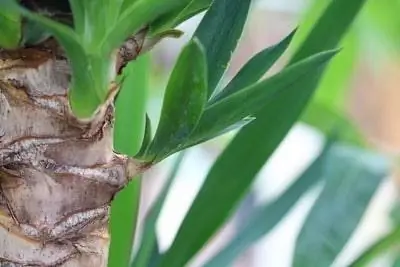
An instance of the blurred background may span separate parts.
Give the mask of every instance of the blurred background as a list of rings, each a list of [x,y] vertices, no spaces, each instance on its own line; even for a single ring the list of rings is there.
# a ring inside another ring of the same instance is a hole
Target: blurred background
[[[202,266],[203,261],[214,254],[241,226],[246,221],[247,215],[257,205],[270,201],[284,190],[307,166],[316,157],[322,146],[328,129],[339,120],[349,142],[357,142],[358,135],[364,136],[369,147],[396,158],[400,151],[400,40],[400,0],[369,0],[355,23],[342,42],[343,49],[330,66],[312,102],[306,112],[259,174],[251,192],[243,202],[237,213],[226,226],[189,266]],[[292,45],[287,52],[268,75],[278,70],[283,66],[288,55],[300,42],[320,13],[329,1],[299,0],[259,0],[254,2],[245,32],[225,78],[227,82],[250,57],[265,47],[273,45],[289,34],[301,22],[304,26],[293,41]],[[181,169],[164,206],[157,227],[160,249],[165,250],[171,243],[183,218],[202,183],[211,165],[234,132],[191,149],[187,152]],[[296,237],[303,221],[318,192],[317,188],[305,196],[270,234],[256,244],[237,260],[235,267],[260,267],[264,266],[289,267]],[[388,232],[395,219],[394,209],[398,203],[398,192],[400,181],[395,165],[390,176],[381,186],[371,203],[360,225],[334,266],[339,267],[345,266],[363,250],[383,235]],[[148,111],[155,128],[160,111],[163,93],[170,72],[181,48],[191,36],[201,19],[201,14],[178,27],[186,34],[179,39],[163,40],[152,53],[151,80]],[[174,158],[173,156],[146,174],[143,185],[140,212],[142,217],[162,186]],[[383,267],[392,265],[397,255],[385,255],[375,261],[372,266]]]

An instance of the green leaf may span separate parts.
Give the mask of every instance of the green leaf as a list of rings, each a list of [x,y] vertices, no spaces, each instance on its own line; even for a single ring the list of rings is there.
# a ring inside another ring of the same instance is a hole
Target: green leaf
[[[329,51],[311,57],[287,68],[273,76],[230,95],[211,105],[206,108],[195,130],[190,137],[189,144],[197,143],[199,140],[203,140],[212,137],[221,132],[228,127],[249,116],[254,116],[259,110],[268,105],[275,100],[276,95],[283,91],[291,90],[295,87],[316,74],[316,69],[326,64],[337,51]]]
[[[202,20],[194,35],[196,37],[197,37],[205,48],[208,68],[208,98],[212,95],[223,75],[240,38],[244,27],[249,10],[251,0],[215,0]]]
[[[321,180],[325,170],[326,159],[331,146],[331,142],[328,143],[317,158],[314,161],[292,185],[280,196],[272,202],[259,207],[250,215],[246,223],[224,248],[213,258],[209,262],[205,264],[205,267],[231,266],[236,258],[241,255],[244,251],[259,239],[265,235],[275,227],[284,217],[304,194],[306,192],[318,182]]]
[[[381,255],[394,249],[398,249],[400,242],[400,225],[399,225],[389,233],[384,236],[371,246],[358,257],[354,262],[349,265],[351,267],[367,267],[369,263],[377,257]]]
[[[135,156],[135,158],[139,158],[143,157],[151,142],[152,136],[151,121],[148,115],[146,113],[146,118],[144,135],[143,140],[141,146],[139,150]]]
[[[332,152],[327,163],[326,184],[308,216],[303,226],[297,239],[293,265],[294,267],[323,266],[330,266],[347,242],[358,225],[370,201],[384,177],[387,174],[389,165],[387,160],[380,156],[356,148],[341,146],[343,147],[336,146]]]
[[[156,20],[151,24],[150,29],[152,35],[156,35],[173,28],[180,24],[182,22],[197,14],[206,9],[211,5],[212,0],[192,0],[188,5],[180,7],[162,16]]]
[[[174,164],[166,181],[166,182],[153,205],[149,210],[144,220],[144,224],[143,235],[138,252],[133,261],[130,267],[146,267],[150,266],[150,261],[156,261],[158,260],[151,256],[154,255],[154,251],[158,250],[157,246],[156,233],[156,223],[168,193],[176,177],[184,157],[184,153],[180,153]]]
[[[148,56],[143,56],[134,61],[129,63],[123,73],[124,77],[121,90],[115,102],[114,146],[117,151],[130,156],[134,156],[140,148],[143,139],[143,135],[145,120],[146,95],[149,79],[149,60]],[[110,227],[111,233],[111,242],[109,254],[109,267],[115,267],[128,266],[131,256],[133,241],[137,219],[140,197],[141,177],[135,177],[122,191],[118,193],[112,203]]]
[[[314,25],[315,25],[296,51],[294,55],[291,59],[290,64],[297,62],[314,54],[323,51],[331,49],[337,46],[340,41],[345,34],[366,1],[367,0],[355,0],[351,1],[343,0],[336,0],[331,2],[325,10],[325,11],[319,19]],[[341,20],[337,20],[338,16],[340,16]],[[301,33],[301,26],[299,31]]]
[[[13,1],[6,1],[9,5],[31,20],[39,24],[56,38],[64,48],[72,68],[72,83],[69,92],[69,97],[72,110],[76,116],[83,118],[90,117],[97,108],[106,98],[108,82],[103,81],[109,77],[109,71],[107,62],[107,58],[101,57],[97,55],[88,55],[80,42],[79,36],[69,27],[37,14],[19,6]]]
[[[230,216],[243,196],[247,192],[257,173],[279,144],[296,120],[316,86],[319,77],[324,67],[319,68],[302,80],[295,83],[286,90],[280,91],[268,105],[264,105],[256,115],[257,119],[241,130],[222,153],[211,168],[204,183],[185,218],[171,247],[165,254],[161,262],[162,267],[184,266],[206,243],[216,232]]]
[[[331,109],[326,105],[317,102],[313,102],[308,105],[301,118],[302,121],[317,128],[320,131],[326,134],[330,132],[334,129],[338,127],[340,128],[338,138],[340,141],[355,145],[362,146],[366,143],[361,133],[354,123],[341,112]],[[318,87],[322,90],[325,88]]]
[[[18,12],[13,9],[9,9],[6,6],[0,9],[0,47],[7,49],[12,49],[17,48],[21,38],[21,20],[19,12]]]
[[[102,51],[110,52],[121,44],[125,39],[139,31],[142,27],[146,26],[160,16],[169,12],[180,6],[184,5],[190,2],[190,0],[173,0],[169,1],[151,0],[137,0],[129,3],[125,10],[122,10],[114,28],[107,33],[99,43]]]
[[[179,57],[169,80],[165,94],[160,120],[155,136],[146,156],[152,156],[157,161],[163,158],[180,147],[196,126],[205,107],[207,90],[207,74],[206,63],[203,49],[198,41],[194,39],[184,48]]]
[[[293,32],[277,44],[271,47],[265,49],[258,53],[254,56],[242,67],[238,73],[228,84],[222,91],[217,94],[210,100],[209,104],[215,103],[224,98],[255,83],[265,75],[265,74],[279,58],[285,51],[289,44],[295,32]]]

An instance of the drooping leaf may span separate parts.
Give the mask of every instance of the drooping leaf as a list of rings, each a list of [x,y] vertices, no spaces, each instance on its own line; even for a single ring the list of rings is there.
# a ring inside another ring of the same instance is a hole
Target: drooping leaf
[[[265,235],[277,225],[303,195],[305,193],[318,182],[320,181],[323,176],[325,171],[326,159],[329,153],[331,145],[330,141],[314,161],[292,185],[280,196],[272,202],[258,207],[249,217],[245,225],[240,230],[222,250],[205,265],[205,267],[231,266],[235,259],[256,241]]]
[[[145,107],[149,77],[149,60],[148,56],[143,56],[134,61],[129,63],[123,72],[124,78],[122,82],[122,87],[115,103],[114,145],[115,150],[119,152],[130,156],[134,156],[140,148],[143,138],[145,119]],[[137,220],[140,197],[141,177],[135,177],[122,191],[118,193],[112,203],[110,227],[111,233],[111,243],[109,251],[109,257],[108,266],[113,267],[128,266],[131,256],[133,241]]]
[[[242,67],[238,73],[228,84],[222,91],[217,94],[210,100],[209,104],[214,103],[226,97],[255,83],[264,75],[279,58],[287,48],[295,32],[292,33],[282,40],[282,41],[275,45],[267,48],[258,53],[254,56]]]
[[[212,137],[221,132],[232,125],[249,116],[253,116],[261,109],[275,100],[276,95],[283,91],[289,90],[308,79],[316,73],[315,70],[326,63],[337,51],[331,51],[316,55],[285,69],[277,74],[273,76],[230,95],[216,103],[211,105],[206,108],[195,130],[190,137],[189,144],[195,143],[199,140],[203,140],[207,137]]]
[[[370,262],[378,256],[395,249],[399,250],[400,246],[400,224],[392,230],[392,231],[381,238],[375,243],[368,248],[355,260],[348,267],[367,267]]]
[[[208,97],[210,97],[216,88],[224,73],[230,61],[232,54],[236,47],[241,36],[249,10],[251,0],[215,0],[202,20],[195,33],[194,36],[199,39],[202,44],[205,48],[208,68]]]
[[[183,145],[185,140],[192,132],[199,120],[205,106],[207,90],[207,70],[204,52],[200,43],[194,38],[183,50],[179,57],[169,80],[165,94],[160,120],[155,136],[150,146],[146,157],[154,157],[155,161],[160,160]]]
[[[303,226],[297,239],[293,263],[293,267],[320,266],[330,266],[341,251],[358,225],[371,199],[387,172],[389,167],[388,162],[385,158],[353,147],[336,146],[329,157],[326,176],[326,184],[316,201]]]
[[[182,151],[178,156],[166,181],[166,182],[153,205],[149,210],[144,220],[144,227],[139,249],[132,262],[130,267],[145,267],[150,266],[150,261],[158,261],[154,257],[154,255],[159,255],[153,252],[158,250],[157,246],[156,233],[156,223],[158,219],[165,200],[176,177],[182,162],[184,158],[184,154]]]

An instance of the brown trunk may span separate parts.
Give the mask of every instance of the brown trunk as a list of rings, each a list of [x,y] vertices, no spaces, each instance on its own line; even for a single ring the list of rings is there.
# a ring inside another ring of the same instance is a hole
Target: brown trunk
[[[113,109],[112,98],[100,108],[93,118],[84,122],[76,119],[71,113],[66,94],[70,78],[70,73],[67,61],[50,46],[21,49],[17,51],[0,51],[0,266],[106,266],[109,245],[108,224],[110,204],[113,197],[139,169],[138,164],[124,156],[114,153],[112,145],[113,141],[112,135]]]

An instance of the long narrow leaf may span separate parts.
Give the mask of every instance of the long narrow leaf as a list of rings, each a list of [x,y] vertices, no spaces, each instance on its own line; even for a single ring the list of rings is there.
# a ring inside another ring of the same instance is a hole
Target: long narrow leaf
[[[236,258],[255,242],[274,228],[284,217],[287,213],[303,195],[306,192],[319,181],[320,181],[324,174],[327,155],[329,154],[331,144],[330,142],[322,151],[318,157],[314,161],[292,185],[279,197],[271,203],[269,203],[258,208],[253,213],[245,225],[222,250],[222,251],[208,262],[205,267],[231,266]]]
[[[289,64],[291,64],[305,58],[309,57],[310,55],[336,47],[346,33],[348,29],[367,0],[354,0],[350,1],[346,0],[335,0],[330,3],[305,40],[296,51]],[[340,16],[341,20],[337,20],[338,16]]]
[[[208,96],[210,97],[216,88],[226,69],[231,58],[232,54],[236,47],[243,30],[250,6],[251,0],[215,0],[207,12],[196,31],[194,36],[198,38],[205,48],[208,67]]]
[[[156,236],[156,223],[159,217],[161,210],[172,184],[177,176],[178,171],[184,158],[184,154],[182,151],[178,156],[174,164],[165,184],[162,189],[157,198],[155,202],[150,209],[144,220],[144,227],[142,240],[138,251],[130,267],[146,267],[150,266],[150,261],[157,261],[154,256],[159,254],[154,254],[154,251],[158,251]]]
[[[226,87],[213,98],[210,100],[209,104],[214,103],[224,98],[257,82],[271,67],[285,51],[289,44],[295,32],[292,33],[282,40],[282,41],[275,45],[267,48],[258,53],[254,56],[243,66],[235,77],[230,81]]]
[[[297,239],[293,263],[293,267],[322,266],[330,266],[341,251],[349,239],[359,223],[371,199],[388,170],[388,161],[382,157],[378,155],[371,154],[365,151],[348,147],[335,147],[329,158],[328,163],[326,177],[327,182],[306,220]]]
[[[316,82],[324,68],[320,66],[312,75],[288,89],[276,95],[273,101],[262,108],[256,120],[241,130],[223,152],[212,167],[204,183],[183,222],[171,247],[166,253],[161,262],[162,267],[173,267],[184,266],[207,242],[230,216],[242,197],[246,193],[260,168],[264,165],[266,159],[271,155],[298,117],[316,86]],[[258,126],[261,121],[262,127]]]
[[[137,60],[128,64],[124,71],[123,75],[125,75],[120,93],[116,100],[115,106],[114,147],[118,152],[126,154],[130,156],[134,156],[140,148],[143,139],[145,123],[145,112],[148,83],[148,78],[149,60],[148,56],[143,56]],[[120,192],[116,196],[112,203],[110,228],[111,232],[111,242],[109,254],[109,267],[115,267],[128,266],[131,256],[132,249],[137,219],[140,196],[140,192],[141,182],[139,177],[135,177],[131,183]]]
[[[195,130],[191,135],[190,142],[196,143],[199,139],[201,140],[207,137],[213,136],[217,133],[221,132],[228,127],[249,116],[253,116],[265,106],[274,101],[276,95],[284,91],[289,90],[306,80],[315,75],[317,69],[321,66],[325,65],[337,51],[329,51],[313,56],[294,65],[265,80],[248,87],[236,93],[232,94],[218,102],[206,108]]]
[[[176,64],[169,80],[164,98],[160,121],[155,136],[147,154],[156,161],[163,158],[176,149],[180,147],[188,136],[192,133],[198,122],[205,106],[206,102],[207,87],[206,83],[207,79],[207,70],[204,52],[200,43],[194,38],[183,50]]]

